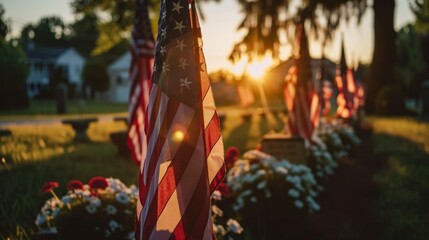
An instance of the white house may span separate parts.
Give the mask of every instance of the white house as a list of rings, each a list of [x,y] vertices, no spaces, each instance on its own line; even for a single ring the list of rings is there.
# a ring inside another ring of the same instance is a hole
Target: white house
[[[128,51],[118,58],[118,59],[108,66],[108,72],[110,83],[110,88],[107,94],[110,101],[115,102],[120,102],[124,103],[128,102],[129,91],[131,83],[129,75],[129,70],[131,59],[131,53]]]
[[[66,72],[69,83],[75,85],[77,90],[81,90],[82,83],[81,74],[86,60],[73,48],[55,48],[37,47],[31,44],[25,50],[30,66],[30,72],[27,81],[27,90],[30,97],[37,95],[40,91],[48,85],[50,76],[55,67],[62,66],[65,72]]]

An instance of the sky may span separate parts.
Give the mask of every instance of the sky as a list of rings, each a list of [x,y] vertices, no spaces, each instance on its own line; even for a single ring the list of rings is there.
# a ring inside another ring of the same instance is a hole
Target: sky
[[[235,43],[241,39],[242,33],[237,32],[237,27],[242,18],[238,4],[233,0],[223,0],[219,3],[206,3],[202,6],[205,17],[205,21],[201,21],[201,25],[203,37],[203,47],[209,72],[223,68],[230,68],[232,64],[228,61],[228,57]],[[339,61],[340,53],[341,34],[344,35],[347,63],[354,66],[359,61],[365,63],[371,62],[373,51],[373,13],[372,9],[368,9],[365,14],[362,23],[358,26],[354,20],[342,24],[333,42],[325,48],[325,56],[334,61]],[[43,16],[59,15],[66,23],[72,22],[74,18],[70,5],[71,0],[0,0],[6,10],[5,17],[12,21],[12,30],[14,35],[18,35],[21,27],[27,23],[35,23]],[[413,16],[408,5],[408,0],[396,0],[395,17],[395,29],[398,29],[407,23],[413,21]],[[314,40],[310,42],[310,50],[312,57],[317,58],[321,56],[321,43]],[[284,58],[288,57],[291,51],[291,47],[285,47]]]

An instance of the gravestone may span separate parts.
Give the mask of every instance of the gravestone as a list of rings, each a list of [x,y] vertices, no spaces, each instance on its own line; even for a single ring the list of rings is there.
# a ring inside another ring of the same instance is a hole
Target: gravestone
[[[305,147],[305,143],[303,138],[289,137],[288,135],[278,134],[270,134],[263,137],[261,144],[261,151],[265,152],[275,157],[280,160],[281,159],[285,159],[292,163],[299,164],[307,164],[307,160]]]
[[[128,131],[124,130],[122,131],[118,131],[110,133],[110,138],[112,142],[117,148],[117,155],[121,157],[130,157],[131,155],[131,153],[128,147],[127,139],[128,135]]]
[[[95,118],[87,118],[85,119],[75,119],[63,120],[62,123],[71,125],[74,130],[76,135],[75,136],[74,141],[77,142],[90,142],[90,140],[87,135],[87,130],[90,124],[90,123],[95,122],[99,119]]]

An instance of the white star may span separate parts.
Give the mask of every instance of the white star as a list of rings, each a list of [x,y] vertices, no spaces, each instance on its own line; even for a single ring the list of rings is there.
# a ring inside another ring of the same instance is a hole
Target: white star
[[[170,64],[166,63],[164,64],[162,69],[163,73],[166,73],[170,71],[169,66],[169,65]]]
[[[161,18],[164,20],[166,17],[166,11],[163,11],[162,14]]]
[[[157,71],[157,67],[155,63],[153,66],[153,72],[156,72]]]
[[[179,58],[179,62],[178,67],[183,68],[181,69],[185,70],[186,66],[190,65],[187,63],[185,58]]]
[[[180,9],[184,8],[180,5],[180,2],[175,3],[173,2],[174,7],[173,5],[173,11],[177,11],[178,14],[180,14]]]
[[[161,46],[161,48],[160,53],[164,56],[166,52],[166,47],[165,46]]]
[[[188,77],[184,78],[180,78],[180,86],[181,88],[185,87],[189,89],[190,89],[190,86],[188,86],[192,83],[189,81],[188,82]]]
[[[166,34],[167,34],[166,28],[162,29],[161,30],[161,36],[162,38],[166,38]]]
[[[177,45],[176,46],[175,48],[179,48],[181,52],[183,52],[183,48],[187,46],[183,43],[184,39],[181,40],[176,40]]]
[[[183,25],[183,21],[178,22],[176,21],[175,20],[176,25],[174,29],[180,31],[178,32],[182,33],[182,29],[187,27]]]

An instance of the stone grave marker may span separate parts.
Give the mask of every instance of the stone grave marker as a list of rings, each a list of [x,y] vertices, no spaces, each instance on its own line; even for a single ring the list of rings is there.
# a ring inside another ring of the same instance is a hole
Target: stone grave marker
[[[275,157],[280,160],[281,159],[285,159],[293,163],[300,164],[307,164],[307,160],[305,147],[305,143],[303,138],[291,137],[287,135],[279,134],[270,134],[263,137],[261,144],[261,150]]]

